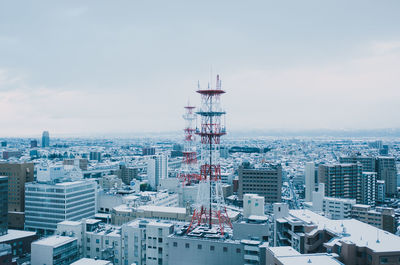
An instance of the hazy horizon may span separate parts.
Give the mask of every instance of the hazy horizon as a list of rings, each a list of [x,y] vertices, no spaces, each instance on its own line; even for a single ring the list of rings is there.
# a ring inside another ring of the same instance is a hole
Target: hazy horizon
[[[40,135],[43,130],[48,130],[51,135],[83,135],[180,131],[184,124],[182,117],[184,105],[189,101],[197,106],[201,99],[195,92],[198,80],[204,88],[217,73],[221,75],[223,89],[227,92],[221,99],[227,113],[227,128],[232,131],[249,130],[370,130],[376,128],[400,128],[400,121],[397,117],[400,110],[400,21],[398,1],[336,1],[331,3],[314,0],[281,2],[263,1],[204,1],[197,3],[182,1],[122,1],[118,3],[103,1],[29,1],[22,3],[10,1],[0,3],[0,107],[1,137]]]

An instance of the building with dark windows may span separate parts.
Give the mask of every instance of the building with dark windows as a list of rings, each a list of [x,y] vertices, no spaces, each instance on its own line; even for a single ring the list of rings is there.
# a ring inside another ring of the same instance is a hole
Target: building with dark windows
[[[7,219],[8,213],[8,177],[4,176],[0,176],[0,236],[5,234],[7,233],[8,225],[8,217]]]
[[[42,134],[42,141],[41,146],[44,147],[49,147],[50,145],[50,138],[49,133],[48,131],[44,131]]]
[[[238,171],[239,179],[239,183],[238,192],[239,200],[243,200],[244,194],[249,193],[256,194],[265,198],[265,202],[268,203],[281,202],[282,173],[282,169],[281,165],[277,164],[268,164],[266,163],[259,167],[255,167],[250,165],[250,163],[246,162],[239,167]]]
[[[32,182],[34,179],[34,163],[0,163],[0,176],[8,176],[8,228],[23,229],[24,227],[24,222],[25,200],[25,183]]]

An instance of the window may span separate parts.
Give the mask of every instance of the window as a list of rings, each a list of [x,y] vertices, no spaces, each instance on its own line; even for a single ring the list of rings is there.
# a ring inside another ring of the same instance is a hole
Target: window
[[[185,243],[185,248],[189,248],[189,243]]]
[[[202,245],[200,244],[198,244],[197,248],[200,249],[202,249]]]
[[[162,243],[163,241],[163,239],[162,238],[158,238],[158,243]]]
[[[109,240],[105,240],[105,244],[109,245],[107,244],[109,244]]]
[[[241,253],[241,249],[239,248],[237,248],[236,251],[236,253]]]
[[[227,247],[223,247],[223,252],[227,252],[228,251]]]
[[[99,252],[99,248],[96,248],[96,252]]]
[[[215,247],[214,246],[210,246],[210,251],[214,251],[215,249]]]
[[[388,258],[386,257],[380,257],[380,264],[387,264],[388,262]]]
[[[90,251],[90,247],[87,247],[87,251]]]
[[[173,242],[173,246],[176,247],[178,246],[177,242]]]
[[[99,244],[99,239],[96,239],[96,243]]]

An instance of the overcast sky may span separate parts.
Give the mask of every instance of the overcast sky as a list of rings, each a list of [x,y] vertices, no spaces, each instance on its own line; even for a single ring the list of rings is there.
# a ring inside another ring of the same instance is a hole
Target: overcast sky
[[[209,81],[211,67],[213,75],[219,72],[226,94],[221,98],[227,113],[227,130],[260,129],[351,129],[400,128],[400,1],[337,1],[265,1],[164,1],[0,1],[0,136],[17,136],[40,135],[43,130],[49,130],[52,135],[174,131],[183,127],[183,107],[189,100],[198,105],[200,97],[195,93],[198,80],[205,87]]]

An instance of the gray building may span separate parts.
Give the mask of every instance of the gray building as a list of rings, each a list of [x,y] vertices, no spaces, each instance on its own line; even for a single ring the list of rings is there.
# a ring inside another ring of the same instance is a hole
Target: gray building
[[[35,231],[39,234],[53,234],[57,227],[57,223],[65,220],[76,221],[94,216],[96,212],[96,194],[97,184],[93,181],[77,181],[71,182],[53,184],[35,183],[30,183],[26,185],[25,190],[26,195],[25,220],[25,229],[31,231]]]
[[[205,227],[198,227],[187,235],[181,232],[175,233],[167,238],[169,247],[168,264],[179,265],[185,265],[189,264],[194,265],[222,265],[265,264],[265,248],[263,249],[262,241],[252,240],[234,240],[227,234],[221,237],[216,231],[215,229],[209,229]]]
[[[375,206],[376,202],[377,192],[377,173],[375,172],[362,172],[361,185],[361,199],[360,203],[363,204],[372,205],[370,206]]]
[[[48,131],[44,131],[42,134],[42,147],[49,147],[50,145],[50,140],[49,133]]]
[[[266,203],[273,203],[281,201],[282,173],[282,168],[280,164],[269,164],[265,163],[260,167],[256,168],[249,163],[245,162],[239,167],[238,171],[239,179],[239,183],[238,192],[239,200],[243,200],[243,195],[247,193],[257,194],[264,197]]]
[[[360,163],[355,164],[334,164],[328,165],[320,164],[318,170],[318,177],[319,183],[325,183],[325,196],[332,197],[338,197],[343,198],[356,199],[357,203],[360,203],[362,198],[361,195],[361,189],[362,167]]]
[[[377,176],[379,180],[384,180],[385,182],[386,195],[389,196],[393,196],[397,195],[397,170],[396,166],[395,159],[394,157],[377,157],[376,164],[376,168]]]
[[[7,221],[8,222],[7,218],[8,214],[8,177],[4,176],[0,176],[0,226],[0,236],[5,234],[7,233],[8,225]]]
[[[375,158],[373,157],[357,155],[353,155],[353,156],[344,157],[340,157],[339,162],[345,164],[355,164],[358,162],[361,164],[362,168],[362,172],[376,172],[376,167]]]

